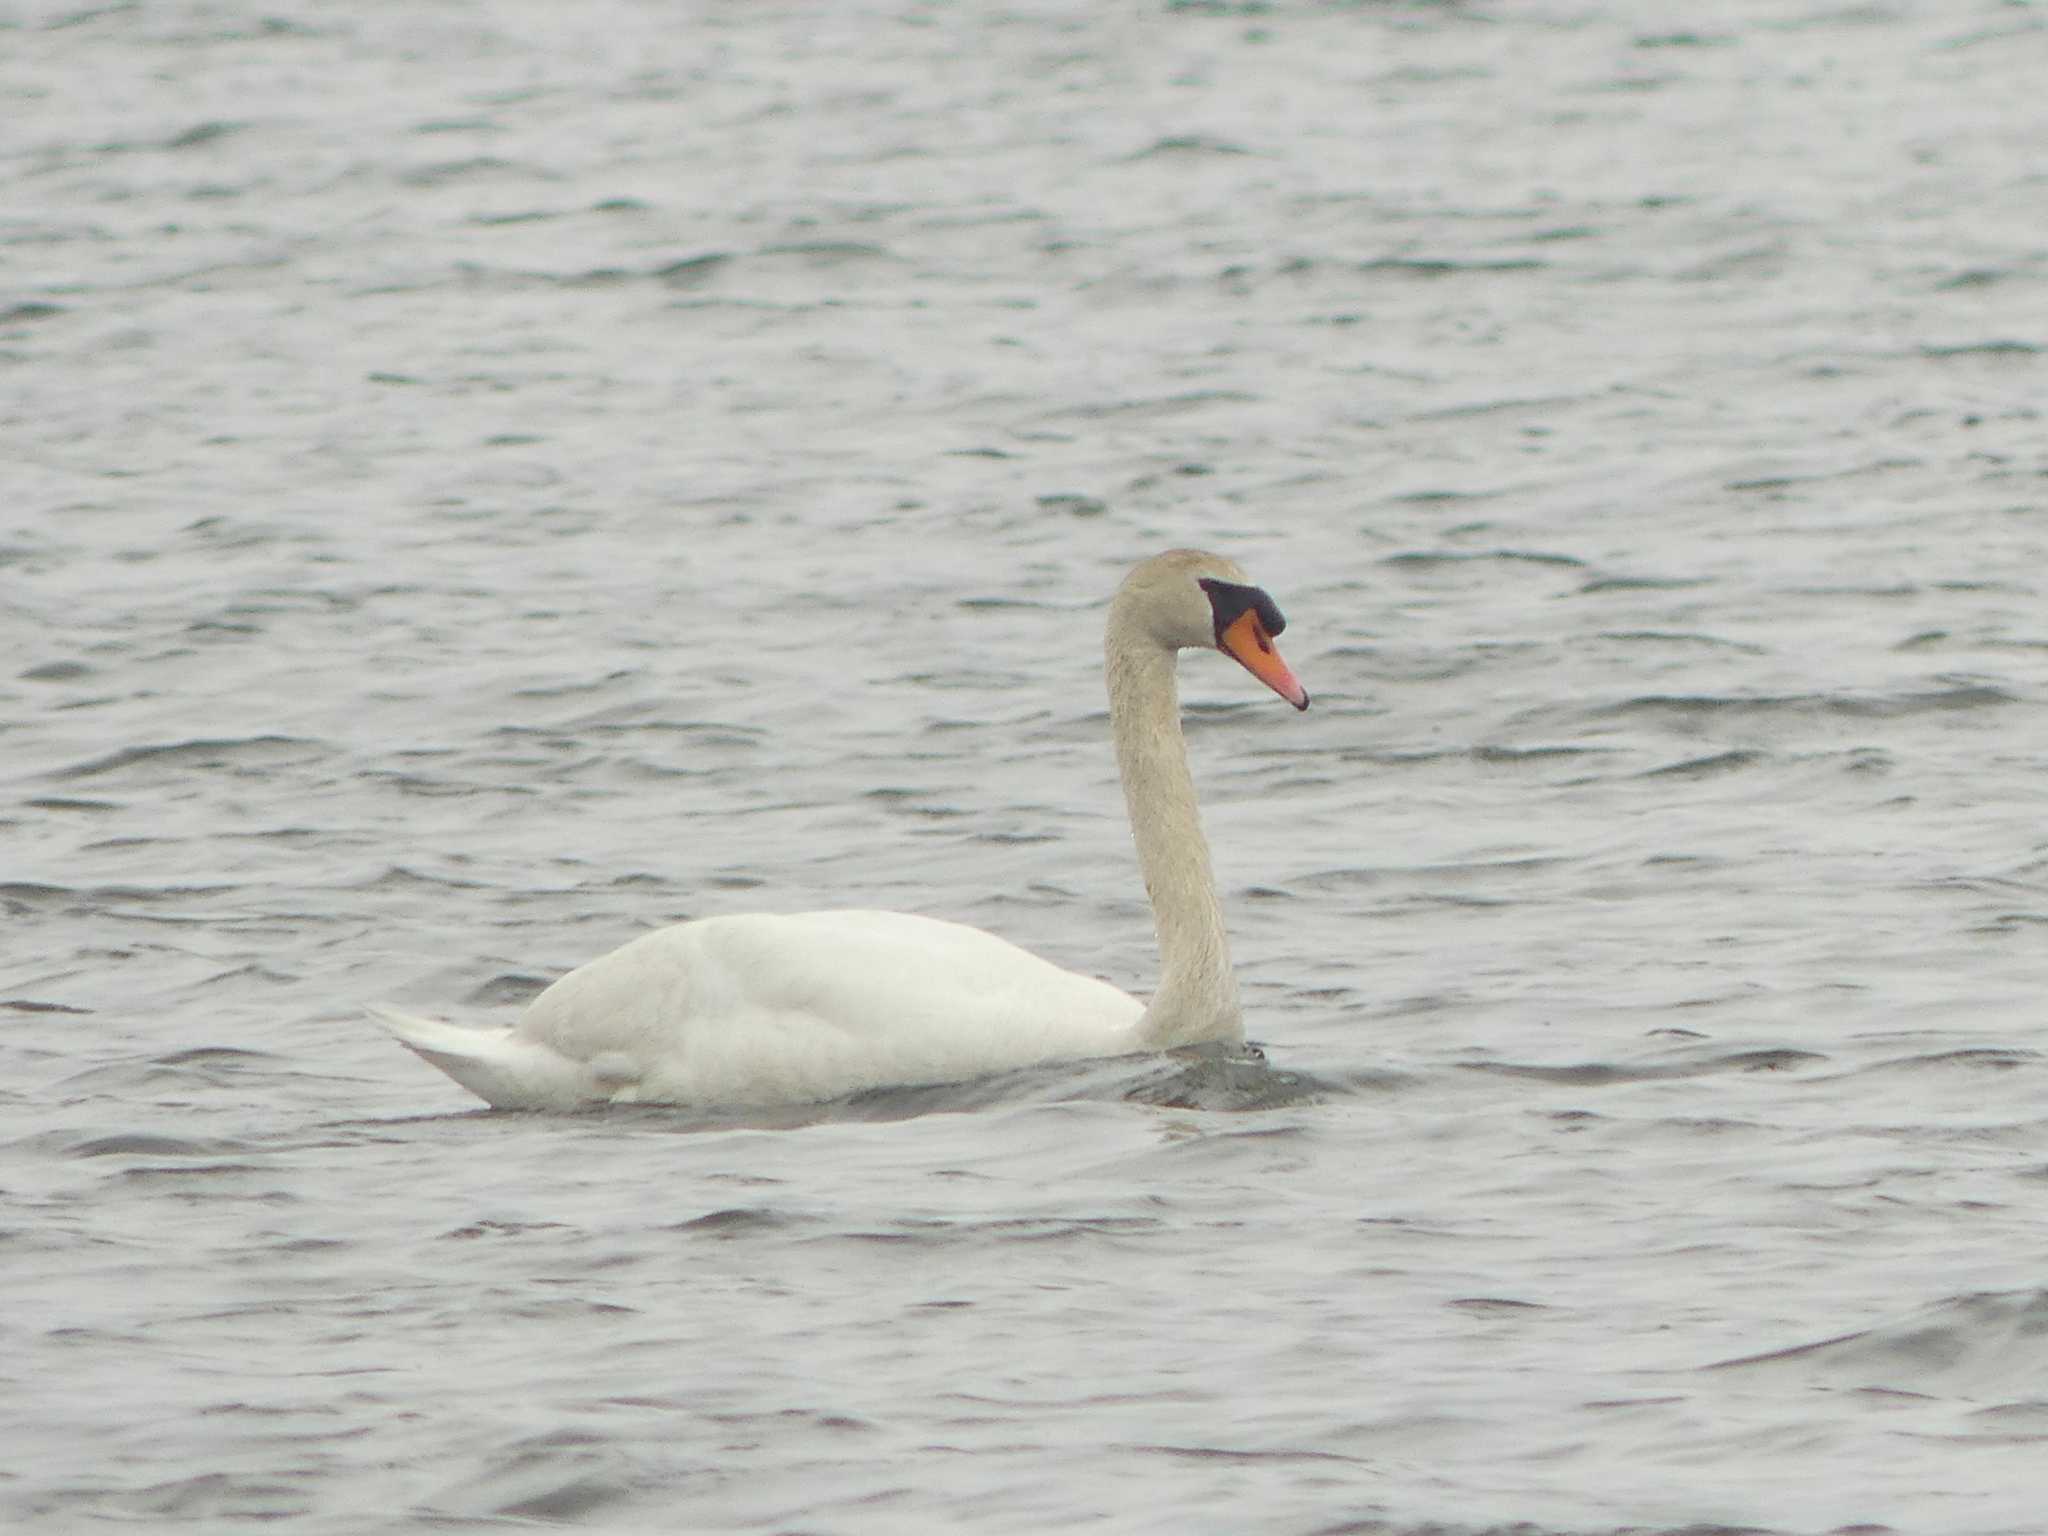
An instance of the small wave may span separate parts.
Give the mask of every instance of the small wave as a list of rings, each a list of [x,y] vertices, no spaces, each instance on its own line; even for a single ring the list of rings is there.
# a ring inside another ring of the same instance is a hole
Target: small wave
[[[633,1495],[633,1481],[616,1466],[621,1454],[606,1438],[579,1428],[544,1431],[514,1442],[457,1485],[440,1493],[435,1503],[464,1519],[481,1517],[516,1522],[521,1526],[585,1523],[597,1510]]]
[[[1404,419],[1416,423],[1462,422],[1478,418],[1498,416],[1534,418],[1544,416],[1579,403],[1579,397],[1566,395],[1523,397],[1513,396],[1461,401],[1454,404],[1409,412]]]
[[[1137,163],[1165,158],[1188,158],[1214,156],[1241,157],[1253,155],[1253,151],[1243,145],[1209,135],[1196,133],[1162,137],[1148,146],[1125,157],[1127,163]]]
[[[998,1219],[902,1218],[885,1227],[823,1232],[811,1241],[820,1244],[898,1245],[942,1242],[950,1246],[965,1242],[1045,1244],[1065,1241],[1152,1235],[1166,1229],[1169,1224],[1158,1216],[1085,1215],[1072,1217],[1027,1217]]]
[[[415,188],[437,188],[460,182],[511,180],[521,182],[560,180],[558,176],[542,167],[520,163],[493,155],[477,155],[464,158],[432,162],[411,167],[399,172],[395,178],[400,185]]]
[[[1971,1071],[2006,1071],[2038,1063],[2042,1057],[2042,1052],[2013,1047],[1965,1047],[1919,1053],[1887,1059],[1838,1075],[1843,1078],[1906,1072],[1920,1074],[1932,1069],[1959,1069]]]
[[[1515,766],[1608,755],[1610,748],[1552,744],[1523,747],[1512,747],[1484,745],[1470,749],[1467,754],[1472,761],[1479,764]]]
[[[1806,469],[1790,469],[1726,481],[1723,489],[1735,493],[1771,492],[1847,478],[1852,478],[1920,467],[1921,461],[1913,458],[1893,457],[1841,465],[1829,465]]]
[[[2045,349],[2038,343],[2008,338],[1998,338],[1964,343],[1923,345],[1920,349],[1921,356],[1934,360],[1949,360],[1963,358],[1985,358],[2004,360],[2031,358],[2039,355]]]
[[[29,1014],[54,1014],[87,1015],[91,1013],[91,1009],[72,1005],[32,999],[17,998],[13,999],[0,999],[0,1008],[8,1011]]]
[[[131,1156],[205,1158],[224,1156],[249,1150],[241,1143],[229,1140],[188,1138],[141,1132],[118,1132],[90,1137],[74,1143],[65,1149],[69,1156],[80,1158]]]
[[[108,1512],[126,1520],[136,1517],[167,1521],[199,1520],[224,1524],[257,1523],[283,1519],[303,1512],[305,1505],[303,1486],[295,1479],[252,1474],[209,1472],[138,1488],[87,1485],[67,1491],[70,1499],[86,1498],[100,1507],[102,1519]]]
[[[449,875],[428,873],[397,865],[391,865],[378,874],[342,887],[349,890],[385,892],[419,888],[434,890],[442,889],[471,890],[484,888],[482,881]]]
[[[731,252],[713,251],[684,258],[656,268],[650,275],[668,286],[687,289],[703,286],[728,266],[734,258]]]
[[[1945,1299],[1897,1321],[1809,1343],[1709,1364],[1702,1370],[1788,1373],[1814,1383],[1904,1392],[1970,1395],[2021,1387],[2030,1391],[2048,1371],[2048,1290],[1964,1293]]]
[[[229,1139],[174,1136],[151,1132],[68,1129],[38,1132],[6,1144],[8,1151],[61,1158],[150,1157],[214,1158],[249,1152],[247,1144]]]
[[[1588,562],[1575,556],[1553,552],[1502,548],[1482,551],[1451,551],[1435,550],[1402,552],[1384,557],[1380,563],[1391,566],[1424,567],[1482,562],[1520,563],[1554,567],[1584,568]]]
[[[1610,575],[1591,578],[1579,588],[1580,595],[1596,595],[1612,592],[1660,592],[1698,589],[1710,585],[1709,579],[1702,577],[1659,577]],[[1644,636],[1610,636],[1606,638],[1639,638]],[[1664,638],[1686,638],[1703,639],[1707,637],[1668,637]]]
[[[1468,883],[1501,877],[1543,873],[1575,861],[1563,855],[1531,854],[1500,858],[1401,866],[1357,866],[1314,871],[1300,877],[1302,883],[1314,889],[1338,889],[1355,886],[1371,886],[1385,882],[1423,880],[1440,883]]]
[[[1643,695],[1591,708],[1587,713],[1595,718],[1615,718],[1642,715],[1663,715],[1684,718],[1764,715],[1820,716],[1835,715],[1856,718],[1889,718],[2001,706],[2020,702],[2017,694],[1989,684],[1959,683],[1946,687],[1887,695],[1813,694],[1783,695]]]
[[[182,1049],[151,1058],[156,1065],[188,1067],[197,1066],[235,1070],[250,1066],[274,1062],[279,1059],[270,1053],[238,1047],[201,1046]]]
[[[667,1232],[720,1239],[731,1239],[771,1231],[784,1230],[798,1224],[800,1219],[788,1213],[760,1207],[735,1207],[718,1210],[663,1228]]]
[[[1757,750],[1737,749],[1689,759],[1647,770],[1637,776],[1644,778],[1702,778],[1745,769],[1766,761],[1767,754]]]
[[[1485,641],[1448,648],[1416,651],[1372,644],[1342,644],[1328,648],[1323,654],[1325,660],[1340,661],[1359,658],[1371,663],[1373,677],[1384,682],[1440,682],[1454,679],[1502,661],[1513,661],[1536,653],[1542,648],[1533,641]],[[1419,755],[1417,760],[1435,760],[1455,754],[1448,751]]]
[[[195,1078],[225,1084],[251,1070],[274,1071],[280,1068],[281,1058],[265,1052],[232,1047],[195,1047],[156,1056],[111,1062],[89,1067],[61,1080],[61,1087],[72,1090],[88,1088],[103,1092],[141,1091],[168,1078],[188,1082]]]
[[[484,1219],[440,1234],[443,1240],[456,1241],[472,1241],[482,1238],[519,1236],[529,1232],[567,1230],[565,1223],[548,1221],[538,1222],[522,1222],[492,1219]]]
[[[1718,1052],[1679,1062],[1623,1064],[1597,1062],[1556,1065],[1545,1065],[1502,1062],[1462,1062],[1457,1065],[1466,1070],[1582,1086],[1598,1086],[1706,1076],[1732,1072],[1778,1071],[1828,1060],[1824,1055],[1790,1048],[1766,1048],[1731,1052]]]
[[[1154,396],[1107,401],[1053,409],[1045,413],[1045,419],[1056,420],[1075,418],[1086,420],[1152,420],[1169,418],[1219,407],[1228,407],[1258,403],[1260,396],[1245,391],[1226,389],[1199,389]]]
[[[1379,257],[1359,263],[1356,269],[1363,274],[1433,280],[1469,275],[1491,275],[1545,270],[1551,263],[1531,258],[1468,259],[1410,257]]]
[[[1366,1458],[1306,1448],[1240,1448],[1212,1446],[1133,1443],[1115,1448],[1132,1453],[1198,1461],[1290,1465],[1335,1463],[1345,1465],[1364,1466],[1369,1464]]]
[[[280,735],[261,735],[244,738],[199,739],[128,747],[52,771],[45,776],[61,780],[94,777],[140,766],[194,767],[204,769],[239,769],[254,764],[268,764],[321,749],[318,743],[306,739]]]
[[[189,1188],[194,1181],[249,1174],[274,1174],[276,1170],[257,1163],[223,1161],[161,1164],[152,1163],[136,1164],[120,1171],[118,1177],[121,1181],[152,1189],[162,1187],[173,1192]],[[284,1204],[297,1203],[299,1197],[281,1189],[271,1189],[255,1197],[271,1203]]]
[[[779,242],[760,247],[756,254],[759,259],[777,259],[798,264],[808,269],[828,268],[879,260],[896,260],[895,254],[884,246],[868,242],[840,241]]]
[[[14,881],[0,884],[0,907],[18,915],[39,911],[61,911],[80,899],[81,893],[71,888],[37,882]]]

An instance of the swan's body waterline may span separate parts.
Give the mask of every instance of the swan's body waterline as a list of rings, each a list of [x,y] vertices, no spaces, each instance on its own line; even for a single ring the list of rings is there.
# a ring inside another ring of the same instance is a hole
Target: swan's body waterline
[[[495,1107],[561,1109],[611,1102],[738,1108],[821,1101],[872,1088],[953,1082],[1056,1060],[1105,1057],[1243,1037],[1237,989],[1180,725],[1174,658],[1181,648],[1220,648],[1300,709],[1309,699],[1270,643],[1285,620],[1230,560],[1194,551],[1171,551],[1134,568],[1112,602],[1105,637],[1106,674],[1118,766],[1160,943],[1161,979],[1149,1006],[1105,982],[1063,969],[983,930],[912,914],[862,910],[707,917],[653,931],[567,974],[538,996],[512,1029],[478,1029],[372,1010],[408,1047]]]

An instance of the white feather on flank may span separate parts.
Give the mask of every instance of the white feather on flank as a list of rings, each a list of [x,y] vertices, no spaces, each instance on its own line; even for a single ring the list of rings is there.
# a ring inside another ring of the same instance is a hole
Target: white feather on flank
[[[1104,644],[1112,730],[1138,857],[1155,914],[1161,961],[1160,983],[1149,1007],[1104,981],[1065,970],[981,929],[912,914],[858,909],[707,917],[653,931],[567,974],[539,995],[512,1028],[472,1028],[376,1008],[369,1011],[409,1048],[495,1108],[566,1109],[607,1102],[752,1107],[821,1101],[868,1089],[953,1082],[1056,1060],[1104,1057],[1242,1037],[1237,989],[1184,743],[1174,674],[1177,650],[1216,646],[1216,618],[1202,578],[1245,587],[1244,572],[1223,557],[1177,550],[1140,564],[1112,601]],[[1307,701],[1286,673],[1297,708]]]

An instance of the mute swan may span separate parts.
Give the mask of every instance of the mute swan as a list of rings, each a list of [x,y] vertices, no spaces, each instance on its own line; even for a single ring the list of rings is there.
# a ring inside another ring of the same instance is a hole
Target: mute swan
[[[1112,735],[1138,855],[1155,916],[1162,974],[1149,1006],[1105,982],[1065,970],[984,931],[951,922],[883,910],[709,916],[653,931],[565,975],[536,997],[512,1028],[478,1029],[372,1009],[407,1047],[496,1108],[565,1109],[607,1102],[752,1107],[820,1101],[872,1088],[953,1082],[1054,1060],[1108,1057],[1242,1037],[1239,1000],[1180,725],[1175,654],[1182,648],[1219,648],[1300,711],[1309,697],[1270,641],[1285,625],[1273,601],[1227,558],[1177,549],[1138,564],[1109,606],[1105,651]]]

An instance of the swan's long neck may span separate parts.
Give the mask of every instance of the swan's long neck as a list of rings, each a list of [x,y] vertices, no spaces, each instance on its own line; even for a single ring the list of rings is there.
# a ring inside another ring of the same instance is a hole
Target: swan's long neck
[[[1146,634],[1129,614],[1113,610],[1106,638],[1106,670],[1115,750],[1141,869],[1155,916],[1161,963],[1159,985],[1137,1028],[1142,1045],[1153,1048],[1242,1038],[1241,1012],[1219,899],[1201,826],[1180,718],[1174,653]]]

